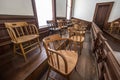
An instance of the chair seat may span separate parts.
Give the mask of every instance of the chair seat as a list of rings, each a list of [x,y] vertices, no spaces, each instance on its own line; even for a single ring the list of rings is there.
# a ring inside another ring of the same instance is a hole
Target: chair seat
[[[65,73],[65,67],[63,59],[60,57],[59,58],[60,64],[59,62],[60,66],[60,72],[64,74],[64,75],[68,75],[71,71],[72,73],[72,71],[75,67],[77,63],[78,58],[78,54],[74,51],[66,50],[60,50],[56,51],[58,52],[65,57],[66,60],[68,65],[68,71],[69,72]],[[56,55],[54,55],[55,57],[54,56],[56,63],[56,70],[59,70],[57,68],[57,64]]]
[[[55,30],[60,30],[62,28],[56,27],[58,28],[50,28],[50,30],[57,31]]]
[[[29,41],[39,37],[39,35],[34,34],[32,35],[27,35],[20,37],[17,38],[17,41],[11,41],[14,43],[21,43]]]
[[[70,39],[76,42],[83,42],[84,40],[84,36],[71,36]]]
[[[85,34],[85,31],[75,31],[75,33],[84,34]]]
[[[64,29],[62,28],[67,28],[67,26],[59,26],[59,28]]]

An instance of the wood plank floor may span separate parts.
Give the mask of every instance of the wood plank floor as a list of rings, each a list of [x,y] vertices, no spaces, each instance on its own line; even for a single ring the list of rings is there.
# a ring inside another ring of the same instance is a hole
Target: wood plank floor
[[[94,56],[91,51],[91,43],[90,39],[91,41],[90,37],[90,33],[91,32],[87,31],[85,36],[85,40],[83,46],[82,53],[79,57],[78,64],[76,65],[76,69],[74,70],[73,71],[71,75],[70,76],[70,80],[97,80],[97,70],[96,61]],[[57,80],[65,80],[65,78],[58,74],[52,71],[50,75],[56,79]],[[46,80],[47,71],[46,74],[42,77],[43,78],[39,80]]]
[[[106,33],[103,34],[104,36],[107,40],[107,41],[113,50],[116,51],[120,52],[120,41],[119,41],[115,39],[111,36]]]
[[[27,62],[24,62],[24,60],[23,56],[18,56],[20,55],[13,56],[13,54],[12,50],[7,53],[4,55],[0,56],[0,80],[24,80],[26,78],[37,68],[45,61],[47,57],[46,54],[44,47],[41,45],[42,47],[42,51],[40,54],[40,50],[39,48],[33,51],[28,54],[27,55],[27,60],[28,58]]]

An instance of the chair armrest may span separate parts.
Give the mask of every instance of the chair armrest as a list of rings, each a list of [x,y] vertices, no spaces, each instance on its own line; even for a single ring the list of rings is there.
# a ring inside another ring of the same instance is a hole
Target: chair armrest
[[[48,48],[48,51],[52,52],[58,55],[63,59],[65,66],[65,73],[69,72],[68,71],[68,64],[66,58],[64,57],[65,56],[56,51],[52,49]]]

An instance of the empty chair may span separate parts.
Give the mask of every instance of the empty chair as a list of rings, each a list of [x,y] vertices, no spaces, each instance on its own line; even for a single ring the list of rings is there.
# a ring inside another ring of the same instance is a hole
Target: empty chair
[[[50,34],[53,34],[57,32],[61,32],[60,31],[61,28],[57,26],[57,24],[55,20],[49,20],[48,19],[47,24],[50,30]]]
[[[56,46],[55,48],[51,48],[51,46],[49,45],[52,45],[54,46],[60,43],[52,44],[50,43],[63,40],[68,40],[64,38],[62,38],[57,34],[54,35],[52,35],[47,37],[43,39],[43,41],[46,51],[48,59],[49,69],[47,77],[48,80],[49,75],[51,70],[55,71],[59,73],[65,77],[69,80],[69,76],[71,72],[72,72],[76,65],[78,59],[78,55],[75,51],[67,49],[68,50],[62,49],[56,49]]]
[[[65,34],[67,30],[67,22],[62,20],[58,20],[60,21],[57,21],[57,25],[59,29],[60,27],[60,35]]]
[[[41,51],[40,43],[39,39],[39,35],[37,27],[33,24],[29,24],[25,22],[6,22],[5,25],[9,34],[10,38],[11,36],[11,41],[13,42],[14,46],[14,53],[17,53],[23,56],[24,56],[25,62],[27,60],[26,55],[28,53],[38,47],[40,48],[40,53]]]
[[[69,34],[69,40],[70,38],[73,42],[75,46],[74,49],[75,47],[77,52],[79,50],[77,49],[79,44],[80,49],[80,53],[81,53],[81,49],[82,49],[85,35],[85,30],[87,29],[85,29],[78,24],[74,24],[74,26],[69,28],[68,30]]]

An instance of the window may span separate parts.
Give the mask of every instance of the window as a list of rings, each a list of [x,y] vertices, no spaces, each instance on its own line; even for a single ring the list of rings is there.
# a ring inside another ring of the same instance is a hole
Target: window
[[[47,28],[46,24],[47,25],[46,21],[48,20],[52,20],[52,0],[35,0],[36,6],[36,8],[38,19],[39,28],[42,28],[46,26]]]

